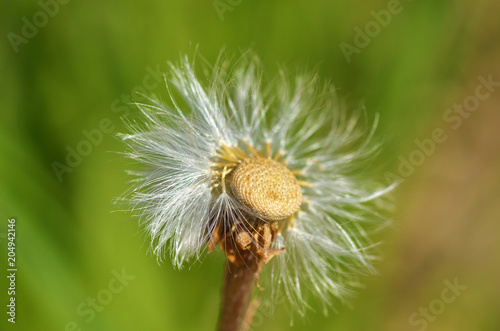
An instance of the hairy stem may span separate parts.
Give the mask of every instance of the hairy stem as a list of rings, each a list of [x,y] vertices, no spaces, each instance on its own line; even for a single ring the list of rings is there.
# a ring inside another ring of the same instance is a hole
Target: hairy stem
[[[244,264],[237,265],[227,260],[222,295],[222,299],[219,323],[219,331],[242,331],[247,330],[251,323],[252,317],[256,309],[253,302],[252,307],[249,312],[250,301],[255,284],[255,268],[249,267],[254,265],[253,257],[251,255]]]

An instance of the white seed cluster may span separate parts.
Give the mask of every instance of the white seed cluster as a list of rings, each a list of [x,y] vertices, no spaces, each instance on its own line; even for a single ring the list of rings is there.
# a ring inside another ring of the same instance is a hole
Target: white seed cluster
[[[227,255],[242,259],[241,252],[251,254],[263,261],[267,254],[278,254],[280,248],[286,248],[286,253],[275,255],[262,278],[270,298],[286,297],[291,304],[290,310],[302,316],[310,307],[308,299],[317,298],[324,311],[335,302],[345,300],[359,283],[359,275],[371,271],[377,245],[371,241],[370,233],[387,225],[380,212],[391,205],[382,197],[396,185],[385,186],[365,176],[366,165],[375,157],[378,147],[372,143],[375,126],[368,121],[363,110],[347,111],[336,95],[334,86],[324,86],[315,75],[288,77],[284,74],[274,79],[266,77],[255,54],[249,53],[231,64],[226,55],[199,79],[193,60],[185,55],[166,77],[176,99],[166,103],[153,99],[137,104],[143,114],[144,123],[134,116],[125,120],[130,132],[121,136],[130,147],[128,154],[132,160],[143,163],[144,167],[133,172],[137,177],[126,199],[133,213],[141,216],[144,229],[149,235],[151,248],[160,260],[168,254],[177,268],[202,259],[208,243],[210,248],[220,239],[229,244],[223,247]],[[225,236],[233,231],[238,238]],[[269,229],[277,231],[269,236]],[[286,168],[293,164],[293,171]]]
[[[272,159],[259,157],[246,159],[236,167],[232,175],[231,186],[233,192],[238,200],[256,214],[266,220],[273,221],[281,220],[289,217],[299,210],[301,204],[303,199],[301,188],[295,176],[282,164]]]

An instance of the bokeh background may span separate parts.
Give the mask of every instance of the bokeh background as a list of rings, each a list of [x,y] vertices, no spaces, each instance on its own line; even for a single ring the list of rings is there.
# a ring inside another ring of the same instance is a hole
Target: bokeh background
[[[397,207],[392,227],[379,235],[384,259],[377,265],[380,275],[365,278],[366,285],[348,305],[340,305],[327,318],[319,311],[309,313],[305,321],[295,320],[292,327],[284,305],[278,305],[273,316],[262,310],[255,330],[381,330],[500,331],[500,89],[497,85],[469,112],[450,123],[443,119],[451,107],[473,101],[480,76],[500,83],[500,3],[495,0],[457,1],[403,0],[388,24],[373,32],[368,44],[346,58],[341,48],[342,42],[355,46],[356,28],[364,29],[374,21],[373,11],[387,10],[390,0],[343,1],[252,1],[248,0],[192,1],[151,0],[141,1],[37,1],[18,0],[0,2],[0,80],[0,275],[1,330],[214,330],[217,318],[224,257],[213,253],[189,268],[174,270],[168,261],[161,265],[148,253],[143,234],[129,213],[116,211],[112,201],[128,188],[127,161],[115,152],[125,149],[115,134],[124,130],[119,116],[135,111],[126,99],[136,97],[148,73],[167,70],[167,61],[177,61],[181,52],[190,53],[196,48],[210,63],[215,61],[222,48],[233,54],[252,48],[261,58],[269,79],[273,77],[282,63],[292,72],[309,68],[337,86],[340,94],[354,108],[363,102],[370,116],[381,114],[377,137],[386,141],[379,161],[389,165],[385,176],[402,175],[402,183],[395,193]],[[17,324],[6,323],[7,219],[17,219]],[[100,141],[59,178],[54,170],[54,161],[65,165],[68,152],[89,140],[84,133],[107,127]],[[415,140],[429,139],[436,128],[441,128],[448,137],[411,170],[398,169],[403,161],[419,155]],[[91,311],[85,304],[89,298],[99,296],[106,304]],[[447,281],[462,285],[457,296],[445,291]],[[147,82],[146,92],[166,95],[162,84],[147,88],[153,80]],[[122,287],[112,281],[123,272],[127,275]]]

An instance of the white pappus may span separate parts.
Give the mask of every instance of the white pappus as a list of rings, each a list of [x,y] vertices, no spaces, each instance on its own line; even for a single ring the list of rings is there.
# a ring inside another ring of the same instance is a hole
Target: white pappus
[[[193,62],[185,55],[178,65],[172,65],[166,81],[171,99],[168,103],[153,100],[148,104],[138,104],[142,116],[136,120],[128,119],[129,134],[121,135],[130,148],[129,156],[142,164],[141,170],[134,172],[136,179],[128,197],[150,236],[154,253],[161,259],[168,249],[174,266],[180,267],[191,259],[199,259],[221,228],[240,227],[247,217],[274,224],[269,251],[278,252],[262,261],[271,265],[265,267],[261,279],[275,298],[281,290],[292,304],[293,310],[302,315],[309,307],[309,296],[317,297],[325,309],[336,299],[343,299],[358,282],[358,275],[373,271],[374,246],[369,237],[372,232],[385,226],[388,222],[378,213],[388,205],[383,197],[394,186],[380,184],[365,176],[364,171],[380,146],[371,142],[376,123],[370,125],[362,109],[349,115],[331,86],[320,84],[315,76],[298,76],[291,80],[283,73],[265,85],[259,60],[253,55],[246,55],[232,63],[221,58],[203,79],[197,73]],[[230,177],[245,159],[268,159],[271,165],[280,164],[296,177],[300,190],[300,208],[271,222],[237,194]],[[225,249],[229,259],[232,251]]]

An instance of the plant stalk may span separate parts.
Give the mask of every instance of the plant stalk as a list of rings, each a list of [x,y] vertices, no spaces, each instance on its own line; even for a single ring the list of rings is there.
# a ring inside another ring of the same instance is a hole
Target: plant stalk
[[[256,301],[252,303],[252,309],[249,310],[250,302],[255,284],[255,272],[253,256],[249,255],[246,262],[248,262],[237,265],[227,260],[223,287],[218,331],[243,331],[248,330],[254,313],[256,309],[255,305]]]

